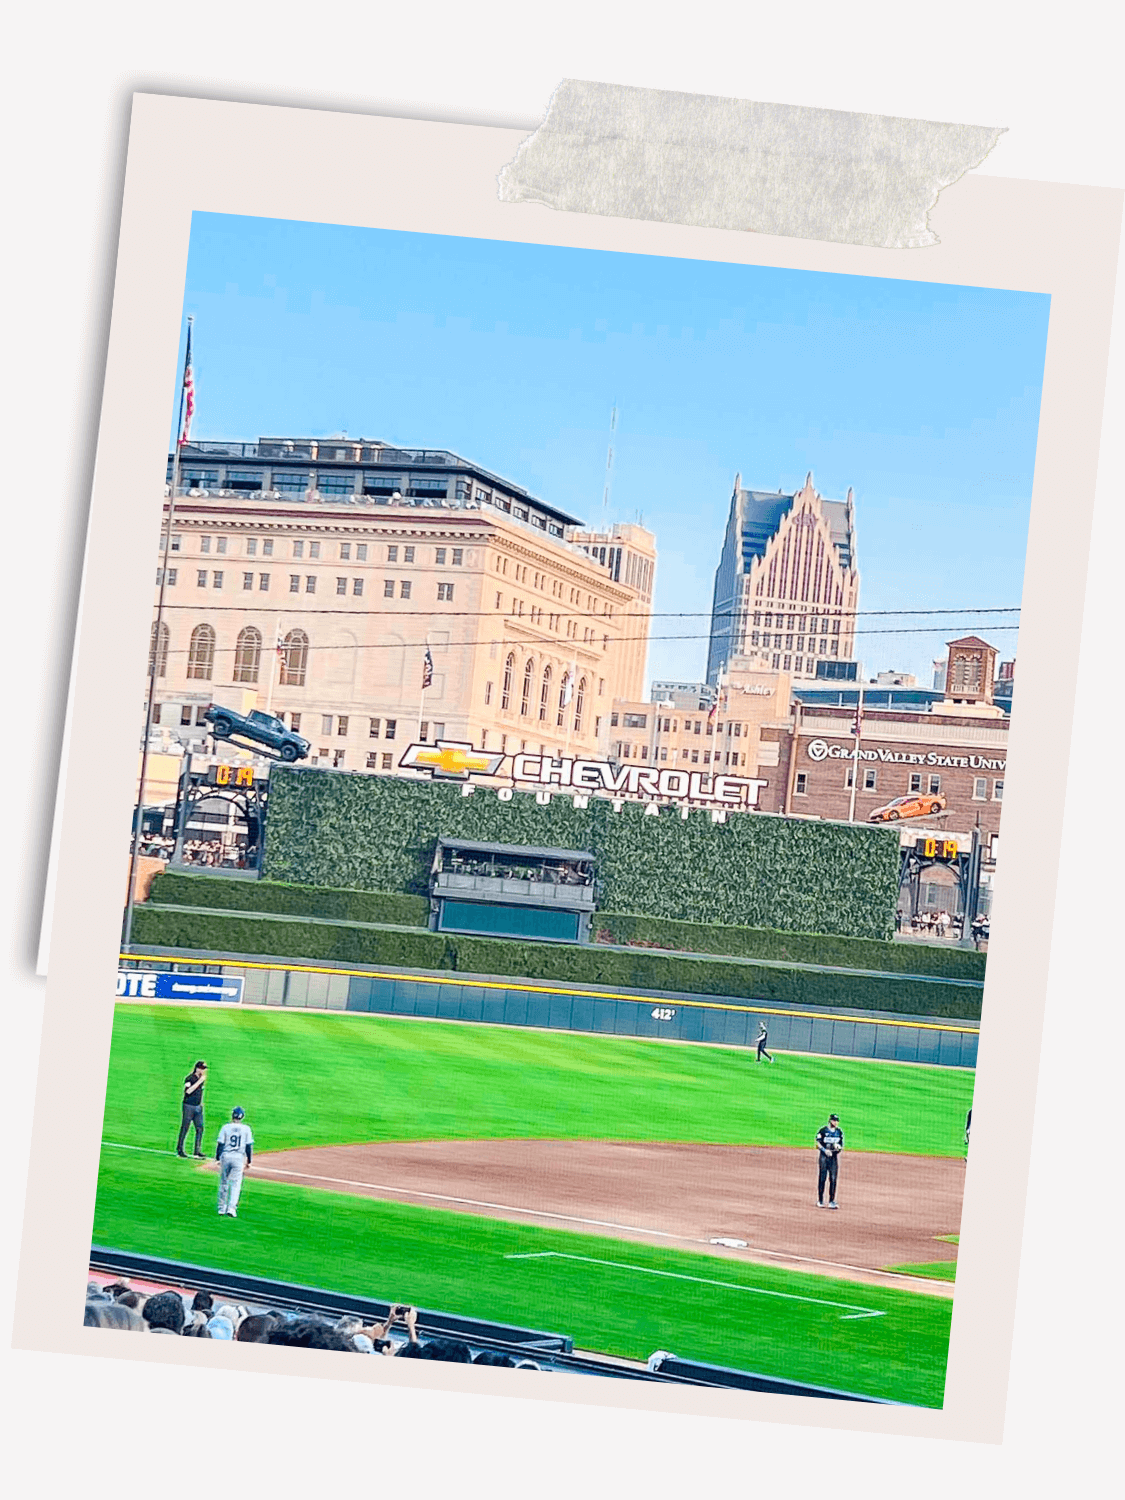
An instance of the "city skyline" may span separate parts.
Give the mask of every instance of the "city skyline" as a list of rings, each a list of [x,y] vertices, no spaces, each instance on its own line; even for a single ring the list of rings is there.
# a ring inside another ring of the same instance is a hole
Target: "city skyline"
[[[596,526],[639,518],[657,534],[658,563],[650,678],[703,679],[711,595],[736,471],[747,487],[795,491],[811,468],[817,491],[835,501],[854,487],[862,588],[856,654],[868,674],[894,667],[928,680],[930,663],[950,638],[972,631],[989,636],[1004,659],[1015,655],[1014,616],[969,613],[969,609],[1019,605],[1048,308],[1046,296],[384,231],[195,214],[183,310],[196,316],[197,439],[234,439],[284,432],[321,436],[337,431],[411,446],[450,447]],[[619,411],[610,507],[602,508],[611,407]],[[863,618],[868,610],[965,610],[930,620]]]

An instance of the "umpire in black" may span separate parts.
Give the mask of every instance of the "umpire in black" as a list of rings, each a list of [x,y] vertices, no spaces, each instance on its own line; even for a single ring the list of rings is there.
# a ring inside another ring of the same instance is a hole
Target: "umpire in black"
[[[831,1114],[827,1124],[819,1129],[816,1136],[816,1143],[819,1153],[818,1196],[818,1206],[837,1210],[836,1195],[839,1165],[839,1155],[843,1148],[844,1138],[837,1115]],[[823,1200],[826,1183],[829,1189],[829,1201],[826,1206]]]
[[[206,1062],[201,1059],[196,1062],[192,1071],[184,1080],[182,1100],[182,1117],[176,1152],[181,1158],[186,1156],[184,1146],[189,1128],[193,1126],[195,1132],[194,1157],[202,1158],[201,1144],[204,1128],[203,1102],[207,1068]]]

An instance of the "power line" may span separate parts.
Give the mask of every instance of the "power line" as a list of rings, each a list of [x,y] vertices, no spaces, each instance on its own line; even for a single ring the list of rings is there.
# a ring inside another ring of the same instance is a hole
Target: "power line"
[[[310,615],[341,615],[354,618],[384,615],[391,619],[422,617],[438,619],[507,617],[507,612],[492,610],[459,611],[430,609],[389,611],[380,609],[300,608],[288,611],[280,605],[242,603],[238,605],[196,603],[167,603],[164,609],[193,610],[208,612],[271,613]],[[841,609],[833,615],[827,607],[815,613],[816,618],[887,618],[950,616],[1021,613],[1022,606],[994,606],[933,609],[847,610]],[[547,608],[545,613],[558,614],[561,619],[596,620],[606,622],[628,619],[693,619],[736,620],[747,616],[751,610],[725,612],[699,611],[643,611],[606,614],[596,612],[560,611]],[[800,612],[797,608],[755,608],[754,613],[770,613],[782,616]],[[813,618],[813,612],[806,612],[805,618]]]

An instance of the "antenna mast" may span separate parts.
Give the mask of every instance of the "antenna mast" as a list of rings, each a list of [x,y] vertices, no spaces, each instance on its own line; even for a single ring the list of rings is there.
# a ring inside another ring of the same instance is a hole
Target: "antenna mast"
[[[608,523],[614,453],[614,445],[617,422],[617,409],[615,400],[611,414],[603,499],[603,520]]]

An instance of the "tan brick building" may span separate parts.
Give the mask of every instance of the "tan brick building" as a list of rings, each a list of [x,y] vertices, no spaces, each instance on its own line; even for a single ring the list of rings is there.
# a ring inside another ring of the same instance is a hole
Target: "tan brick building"
[[[412,739],[453,739],[494,750],[595,751],[607,737],[614,698],[642,695],[655,571],[655,538],[639,525],[586,534],[570,516],[453,454],[350,441],[272,439],[253,444],[196,444],[185,449],[175,513],[163,625],[156,651],[158,727],[167,738],[202,741],[202,712],[211,702],[275,712],[312,743],[311,760],[358,771],[391,771]],[[426,650],[434,663],[432,682],[422,694]]]

